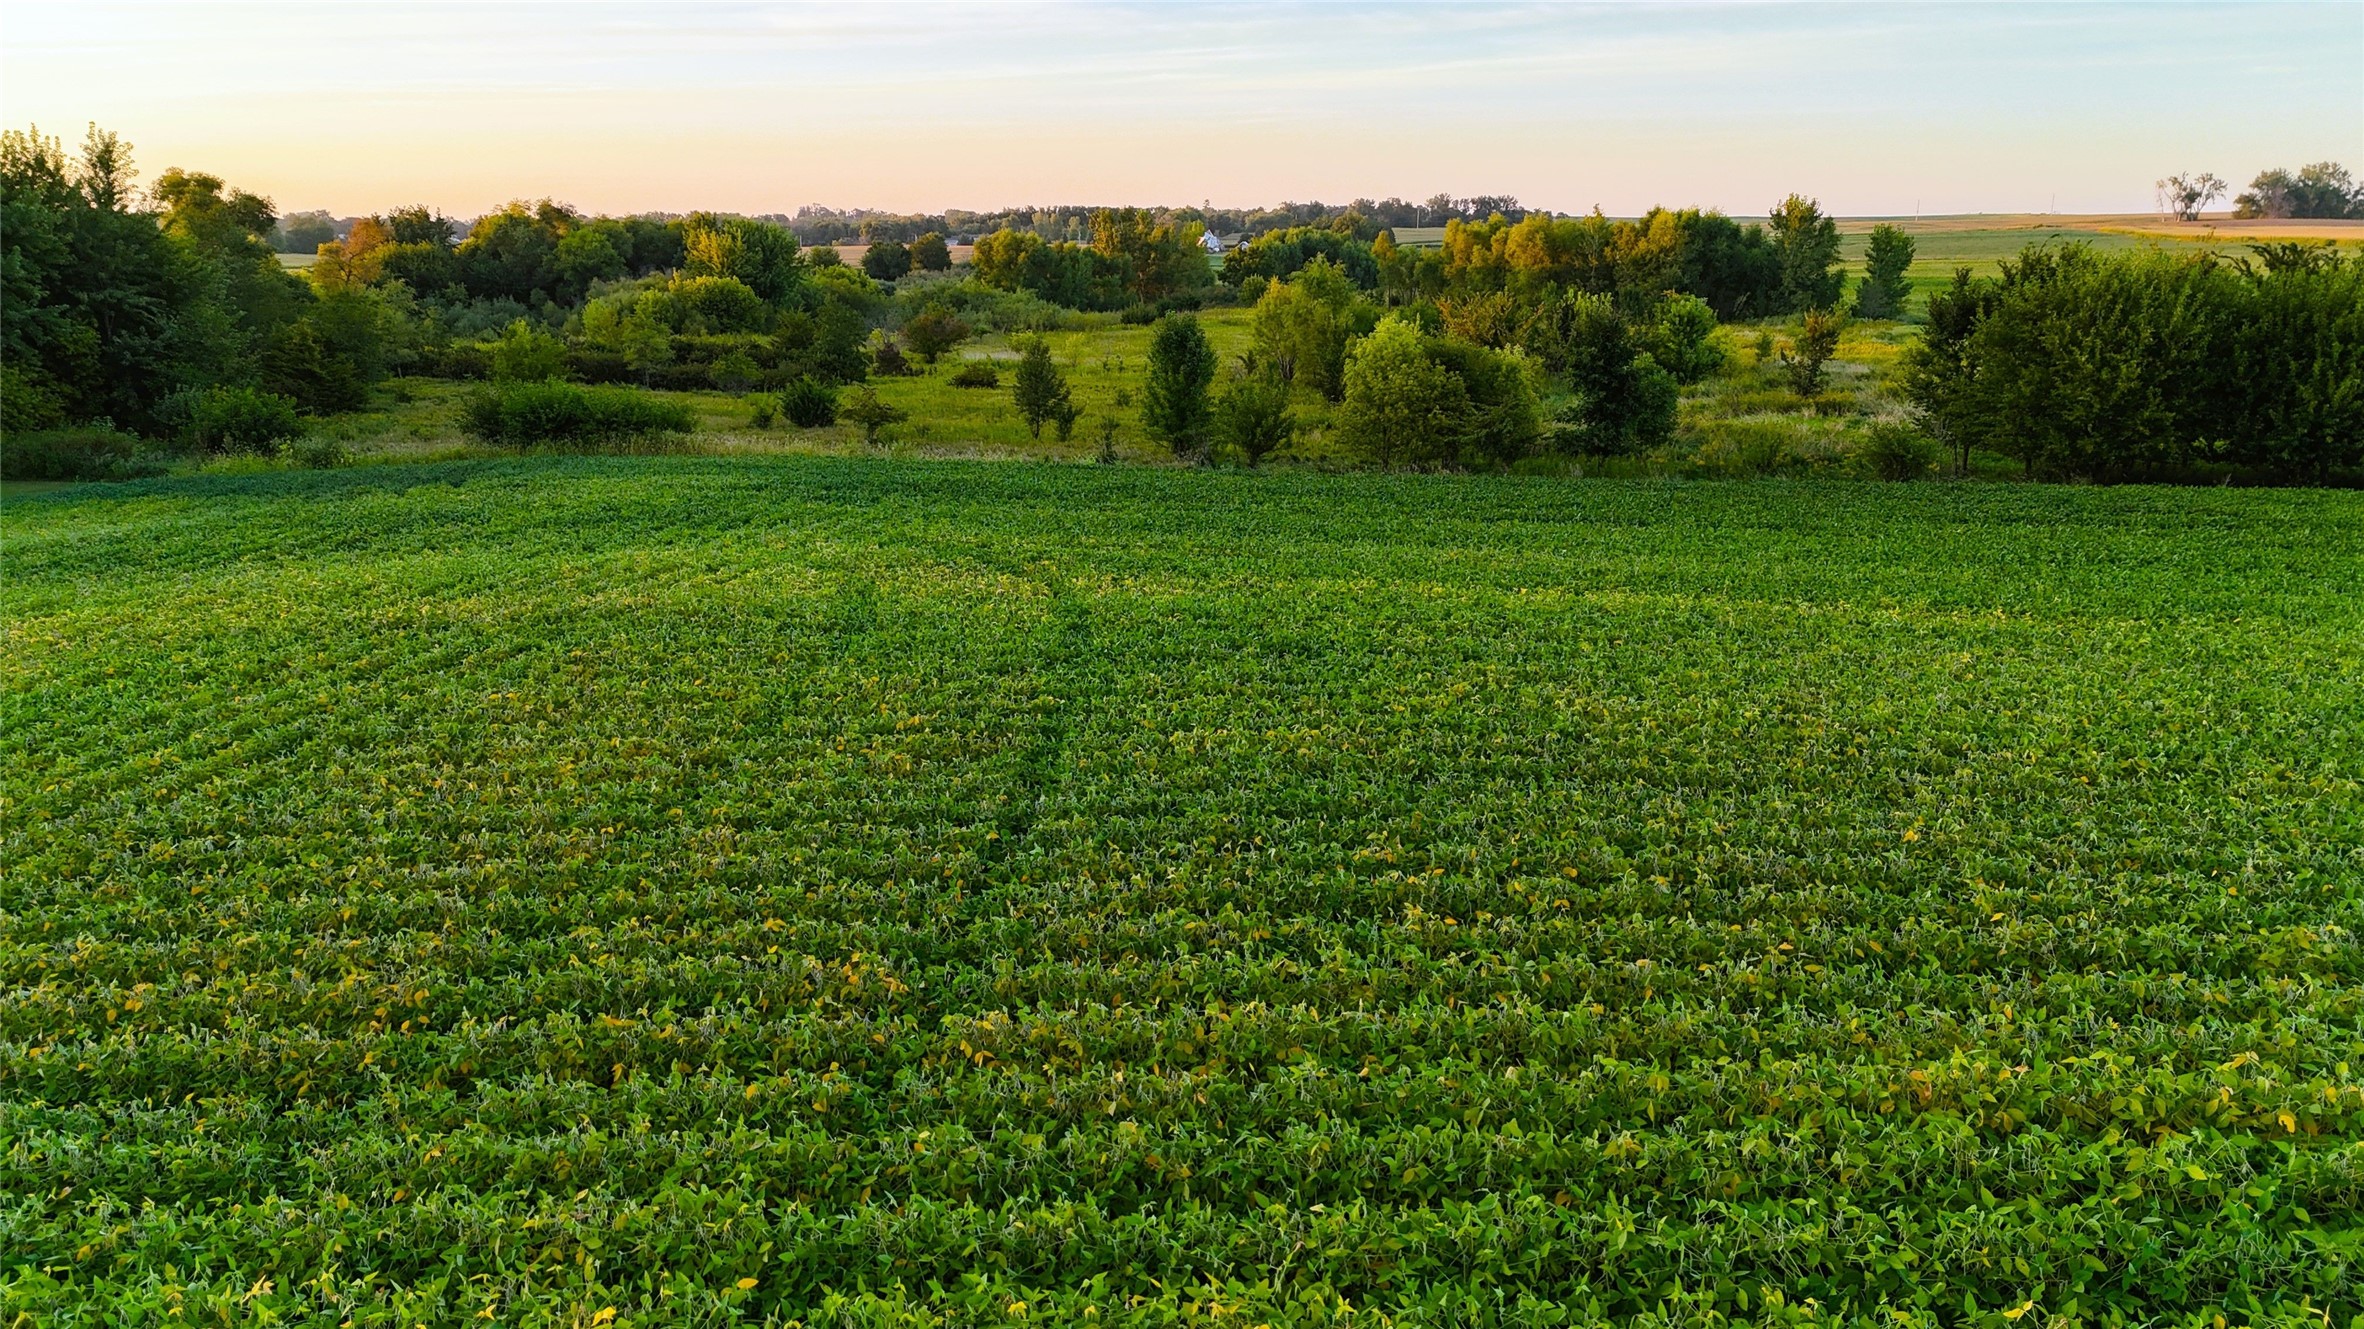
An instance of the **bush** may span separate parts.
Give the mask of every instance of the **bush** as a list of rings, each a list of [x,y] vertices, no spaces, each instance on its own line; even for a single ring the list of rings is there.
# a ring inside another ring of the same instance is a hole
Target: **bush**
[[[1674,378],[1641,348],[1634,329],[1606,296],[1572,293],[1543,308],[1527,332],[1527,346],[1544,366],[1562,375],[1576,396],[1574,405],[1562,408],[1548,433],[1554,450],[1620,456],[1657,447],[1672,436],[1679,390]]]
[[[1178,458],[1204,455],[1211,412],[1208,393],[1218,361],[1195,315],[1177,312],[1157,321],[1148,353],[1148,375],[1143,404],[1144,425],[1152,437],[1167,444]]]
[[[137,438],[102,425],[13,432],[0,435],[0,480],[113,481],[158,474],[164,469],[161,459],[145,454]]]
[[[770,429],[778,417],[777,403],[771,397],[758,397],[750,407],[750,427],[757,429]]]
[[[1215,402],[1213,423],[1216,444],[1235,453],[1253,469],[1263,458],[1289,442],[1296,432],[1296,422],[1290,411],[1288,387],[1271,378],[1259,375],[1238,381]]]
[[[563,343],[556,337],[523,319],[514,321],[491,346],[489,354],[491,377],[497,381],[535,381],[560,377],[566,370],[566,351]]]
[[[1705,437],[1693,455],[1693,466],[1707,474],[1727,476],[1804,475],[1833,472],[1849,459],[1830,431],[1799,420],[1786,418],[1717,420],[1704,427]]]
[[[1835,354],[1845,318],[1832,310],[1812,309],[1804,315],[1794,350],[1785,350],[1781,357],[1785,375],[1791,389],[1798,397],[1811,398],[1820,395],[1825,381],[1827,362]]]
[[[329,469],[348,464],[351,454],[339,440],[320,435],[308,435],[280,445],[280,456],[291,464],[310,469]]]
[[[1064,377],[1054,365],[1047,342],[1039,337],[1026,339],[1013,385],[1013,404],[1028,427],[1032,437],[1039,440],[1043,424],[1063,419],[1063,414],[1073,410],[1070,389]]]
[[[881,281],[894,281],[910,273],[913,264],[910,250],[899,241],[883,240],[872,244],[866,249],[862,261],[862,269],[871,278]]]
[[[926,363],[932,365],[945,353],[973,335],[970,326],[946,309],[938,306],[930,308],[907,321],[902,331],[904,342]]]
[[[490,444],[518,447],[546,446],[569,450],[614,448],[692,431],[695,418],[686,406],[630,388],[585,388],[553,381],[491,385],[473,392],[464,405],[463,420],[467,432]]]
[[[250,387],[216,387],[198,395],[190,405],[186,432],[190,442],[203,451],[223,453],[239,452],[269,454],[282,442],[300,435],[303,428],[295,402],[285,397]]]
[[[974,361],[964,365],[953,374],[949,381],[954,387],[991,389],[997,387],[999,382],[998,370],[990,362]]]
[[[414,371],[424,377],[469,381],[487,379],[491,374],[490,347],[478,342],[460,342],[439,348],[424,348],[419,353]]]
[[[637,376],[628,356],[621,352],[585,347],[573,347],[566,352],[564,376],[575,381],[590,384],[615,384],[631,382]]]
[[[1900,422],[1881,422],[1873,425],[1856,451],[1859,462],[1880,479],[1892,481],[1906,481],[1925,477],[1936,468],[1939,458],[1939,446],[1920,429]]]
[[[1866,318],[1896,318],[1902,315],[1910,287],[1906,274],[1914,255],[1915,241],[1898,227],[1883,224],[1874,228],[1868,242],[1866,275],[1857,292],[1856,314]]]
[[[892,336],[881,341],[873,355],[872,372],[882,377],[906,376],[918,372],[911,367],[900,346]]]
[[[780,394],[780,411],[790,424],[802,428],[818,428],[834,424],[838,416],[838,396],[835,389],[812,378],[800,376],[788,384]]]
[[[879,399],[873,389],[865,385],[856,390],[852,401],[847,404],[841,413],[845,419],[862,428],[865,446],[875,446],[883,428],[907,419],[907,413]]]
[[[1974,446],[2019,458],[2028,473],[2110,480],[2191,478],[2217,470],[2268,479],[2328,482],[2364,468],[2364,261],[2313,260],[2270,251],[2262,268],[2199,254],[2148,252],[2103,256],[2083,247],[2030,247],[1995,280],[1973,280],[1965,273],[1928,301],[1929,331],[1904,356],[1905,391],[1961,465]]]
[[[1711,307],[1698,297],[1678,295],[1666,300],[1640,340],[1657,364],[1681,384],[1697,383],[1717,371],[1724,363],[1724,351],[1714,338],[1718,323]]]
[[[715,387],[734,394],[741,393],[753,387],[761,380],[762,372],[760,368],[744,349],[735,348],[709,365],[708,375]]]

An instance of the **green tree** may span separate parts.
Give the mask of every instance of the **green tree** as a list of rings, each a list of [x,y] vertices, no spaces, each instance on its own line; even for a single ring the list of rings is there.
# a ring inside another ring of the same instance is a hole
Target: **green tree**
[[[1794,348],[1785,348],[1781,357],[1790,387],[1797,396],[1810,397],[1821,393],[1825,382],[1827,363],[1835,354],[1846,319],[1835,310],[1809,309],[1803,317]]]
[[[1688,295],[1674,295],[1663,301],[1641,340],[1652,358],[1681,384],[1695,383],[1716,372],[1724,362],[1724,350],[1714,337],[1718,324],[1712,309],[1704,299]]]
[[[533,206],[519,201],[478,219],[457,249],[462,283],[472,297],[507,299],[530,305],[538,295],[546,299],[557,278],[557,247],[561,235],[579,219],[570,210],[546,200]]]
[[[1835,222],[1823,214],[1815,201],[1793,193],[1771,211],[1769,229],[1780,267],[1780,304],[1785,312],[1832,308],[1839,301],[1845,276],[1839,265],[1841,241]]]
[[[554,277],[553,296],[562,304],[577,304],[594,283],[623,277],[631,268],[627,256],[617,242],[619,238],[608,227],[589,225],[570,231],[558,239],[553,256]]]
[[[1940,440],[1950,445],[1955,455],[1957,475],[1967,475],[1971,449],[1984,441],[1988,429],[2000,423],[1983,418],[1975,407],[1976,362],[1972,354],[1971,338],[1987,315],[1998,306],[2002,289],[1996,281],[1972,279],[1969,267],[1959,267],[1948,290],[1932,293],[1927,304],[1928,327],[1920,340],[1906,347],[1900,359],[1903,393],[1921,413],[1923,421]]]
[[[1289,442],[1298,427],[1289,407],[1289,392],[1287,386],[1268,374],[1253,374],[1237,380],[1214,402],[1213,434],[1216,445],[1236,453],[1253,469],[1263,458]]]
[[[1915,253],[1915,241],[1900,228],[1889,224],[1882,224],[1873,228],[1868,241],[1866,276],[1858,291],[1856,309],[1857,316],[1869,318],[1893,318],[1902,314],[1909,289],[1906,274]]]
[[[457,223],[427,205],[422,204],[393,210],[380,218],[394,244],[422,244],[444,249],[451,248],[459,228]]]
[[[944,354],[968,339],[973,334],[970,326],[942,306],[933,305],[907,321],[902,331],[905,344],[926,363],[932,365]]]
[[[911,252],[902,242],[889,239],[871,244],[864,253],[861,264],[863,271],[873,279],[881,281],[899,280],[911,271],[913,264]]]
[[[914,267],[928,271],[947,271],[951,266],[950,249],[944,237],[939,233],[931,231],[919,236],[909,247],[909,256]]]
[[[1335,421],[1340,440],[1360,456],[1383,467],[1447,460],[1458,453],[1469,405],[1463,382],[1429,356],[1426,338],[1417,326],[1399,314],[1383,320],[1370,335],[1357,339],[1346,364],[1344,399]]]
[[[1289,280],[1269,282],[1251,317],[1251,337],[1258,361],[1273,368],[1284,385],[1303,384],[1335,402],[1342,395],[1345,358],[1350,338],[1375,326],[1378,314],[1336,265],[1317,257]]]
[[[769,304],[789,304],[802,287],[805,274],[794,234],[782,227],[751,219],[698,213],[682,221],[683,270],[687,275],[737,278]]]
[[[490,357],[493,380],[502,382],[546,380],[563,376],[565,368],[565,346],[557,337],[521,318],[512,322],[493,345]]]
[[[1196,317],[1178,312],[1161,318],[1152,330],[1142,411],[1145,430],[1180,457],[1202,456],[1207,446],[1211,411],[1208,394],[1218,361]]]
[[[337,237],[334,220],[324,210],[289,214],[280,220],[273,238],[274,248],[283,253],[315,254],[321,245],[335,241]]]
[[[866,385],[856,388],[851,400],[838,409],[839,417],[862,428],[865,446],[875,446],[882,429],[907,419],[907,413],[880,400],[872,388]]]
[[[1070,387],[1053,362],[1048,342],[1039,337],[1025,339],[1012,388],[1012,402],[1034,438],[1039,439],[1044,423],[1057,421],[1072,408]]]
[[[1643,350],[1632,326],[1610,296],[1570,292],[1542,307],[1528,329],[1527,348],[1548,371],[1561,377],[1575,394],[1575,403],[1553,445],[1558,448],[1613,456],[1646,449],[1666,440],[1673,433],[1678,390],[1671,375]]]
[[[2308,165],[2295,174],[2279,168],[2259,173],[2247,191],[2237,197],[2234,215],[2238,218],[2364,218],[2364,188],[2359,188],[2346,168],[2337,163],[2327,161]]]
[[[6,427],[109,419],[120,426],[155,435],[172,427],[176,393],[251,376],[259,335],[269,332],[233,301],[235,285],[274,291],[289,317],[300,311],[305,294],[302,285],[264,268],[278,263],[258,237],[233,220],[220,247],[160,227],[157,214],[137,210],[130,145],[93,125],[77,158],[36,129],[0,134],[0,390],[5,394]]]

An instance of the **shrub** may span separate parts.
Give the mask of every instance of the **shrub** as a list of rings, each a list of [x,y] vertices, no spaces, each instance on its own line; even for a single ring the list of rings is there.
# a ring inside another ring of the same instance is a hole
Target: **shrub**
[[[947,271],[951,266],[951,257],[948,243],[940,233],[931,231],[919,236],[908,248],[909,256],[913,266],[921,270],[934,272]]]
[[[870,245],[865,251],[861,266],[866,275],[878,281],[892,281],[907,276],[913,265],[911,251],[900,241],[882,240]]]
[[[875,446],[882,429],[907,419],[907,413],[879,399],[873,389],[865,385],[856,390],[852,401],[846,404],[840,413],[844,419],[862,428],[865,446]]]
[[[1205,450],[1210,419],[1208,392],[1216,367],[1216,357],[1195,315],[1180,313],[1161,318],[1153,331],[1148,356],[1148,375],[1143,404],[1144,425],[1152,437],[1167,444],[1177,456],[1199,455]]]
[[[303,430],[295,402],[283,396],[250,387],[216,387],[198,395],[190,405],[186,434],[192,444],[203,451],[222,453],[242,452],[269,454],[283,441],[298,436]]]
[[[357,409],[366,403],[366,387],[362,375],[349,359],[334,353],[309,317],[281,327],[269,340],[260,359],[260,381],[264,388],[292,400],[303,410],[319,414]]]
[[[636,375],[629,357],[622,352],[586,347],[571,347],[566,351],[564,376],[575,381],[591,384],[613,384],[630,382]]]
[[[1714,421],[1705,428],[1706,436],[1693,455],[1693,463],[1700,471],[1723,476],[1798,475],[1827,472],[1838,467],[1848,459],[1829,431],[1790,417]]]
[[[282,444],[279,450],[281,458],[298,466],[310,469],[329,469],[347,464],[350,460],[350,453],[338,439],[316,434],[302,437]]]
[[[1013,404],[1034,438],[1039,439],[1043,424],[1060,419],[1063,412],[1072,411],[1070,388],[1053,363],[1048,344],[1039,336],[1023,342],[1021,358],[1013,383]]]
[[[2325,481],[2364,465],[2364,262],[2295,262],[2271,254],[2262,269],[2201,254],[2150,252],[2103,256],[2084,248],[2031,246],[1993,281],[1958,273],[1952,290],[1931,295],[1927,335],[1904,356],[1905,390],[1935,433],[1955,448],[1958,465],[1975,445],[2019,458],[2028,473],[2101,479],[2174,478],[2222,467],[2267,478]]]
[[[1786,379],[1792,391],[1800,398],[1817,397],[1822,391],[1829,359],[1835,354],[1845,318],[1834,311],[1811,309],[1803,317],[1799,334],[1792,350],[1785,350],[1781,357]]]
[[[1470,404],[1462,381],[1429,356],[1424,334],[1409,320],[1393,315],[1354,345],[1346,363],[1344,400],[1336,416],[1338,436],[1350,451],[1381,466],[1441,461],[1456,454]]]
[[[838,395],[836,389],[808,376],[800,376],[789,383],[780,394],[780,412],[791,424],[801,428],[817,428],[835,424],[839,413]]]
[[[741,393],[760,382],[762,370],[743,348],[735,348],[713,362],[708,370],[709,378],[715,387],[734,394]]]
[[[145,453],[135,437],[102,425],[0,433],[0,480],[113,481],[158,474],[164,469],[162,460]]]
[[[1906,274],[1915,252],[1915,241],[1897,226],[1883,224],[1874,228],[1869,238],[1866,275],[1857,293],[1856,314],[1868,318],[1895,318],[1902,314],[1909,289]]]
[[[510,382],[536,381],[560,377],[566,369],[566,348],[558,338],[524,320],[513,321],[491,347],[489,355],[491,376],[495,381]]]
[[[1676,295],[1663,302],[1641,340],[1651,357],[1680,384],[1695,384],[1717,371],[1724,363],[1724,350],[1713,338],[1719,324],[1707,302],[1694,296]]]
[[[883,339],[874,351],[872,371],[881,377],[894,377],[910,375],[916,372],[909,364],[899,343],[891,336]]]
[[[1909,424],[1893,421],[1874,423],[1856,452],[1859,462],[1882,480],[1905,481],[1926,477],[1936,467],[1939,457],[1939,446],[1923,431]]]
[[[970,326],[941,306],[935,306],[910,319],[902,330],[903,339],[924,362],[932,365],[945,353],[973,335]]]
[[[752,404],[750,410],[750,427],[757,429],[770,429],[778,417],[777,403],[772,397],[760,396]]]
[[[999,382],[998,370],[990,362],[974,361],[964,365],[953,374],[949,380],[952,386],[967,388],[996,388]]]
[[[554,381],[489,385],[472,393],[462,408],[466,431],[489,444],[518,447],[548,446],[568,450],[616,448],[692,431],[695,419],[687,407],[631,388],[585,388]]]
[[[1606,296],[1572,293],[1543,308],[1528,330],[1528,345],[1540,362],[1565,378],[1577,401],[1561,410],[1550,435],[1556,450],[1620,456],[1656,446],[1672,436],[1679,387],[1653,357],[1641,350],[1633,327]]]
[[[1214,403],[1213,432],[1217,445],[1235,453],[1253,469],[1263,458],[1289,442],[1296,432],[1296,421],[1290,411],[1288,388],[1274,379],[1260,374],[1239,380]]]

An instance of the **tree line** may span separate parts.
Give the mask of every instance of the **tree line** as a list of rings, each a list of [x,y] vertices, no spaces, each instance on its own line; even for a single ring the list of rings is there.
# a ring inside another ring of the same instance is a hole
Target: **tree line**
[[[896,413],[862,384],[934,362],[980,331],[1026,334],[1106,311],[1155,326],[1140,425],[1180,458],[1261,460],[1298,432],[1297,401],[1323,399],[1343,449],[1380,466],[1498,467],[1541,454],[1610,455],[1660,450],[1674,438],[1681,387],[1715,373],[1728,354],[1722,321],[1798,317],[1782,368],[1797,395],[1815,397],[1845,316],[1838,228],[1813,200],[1794,194],[1747,223],[1710,211],[1659,208],[1633,220],[1528,213],[1449,217],[1439,247],[1412,248],[1356,213],[1269,230],[1209,265],[1202,222],[1142,208],[1096,208],[1074,240],[1006,226],[978,237],[971,266],[954,271],[942,232],[875,240],[859,267],[775,222],[738,216],[598,217],[549,200],[513,203],[464,225],[422,206],[356,219],[298,275],[272,249],[291,229],[266,200],[204,173],[169,169],[141,191],[127,144],[94,126],[76,154],[34,130],[0,136],[0,406],[9,433],[91,425],[212,448],[265,446],[301,431],[301,417],[355,409],[385,375],[766,392],[759,410],[805,425],[844,419],[875,435]],[[2364,467],[2364,265],[2321,247],[2264,246],[2244,260],[2035,247],[1988,280],[1963,275],[1929,301],[1927,335],[1905,354],[1900,380],[1927,432],[1956,450],[2012,456],[2031,474],[2113,479],[2231,473],[2327,482]],[[503,436],[561,414],[594,436],[661,415],[625,400],[516,392],[473,412]],[[1079,417],[1047,350],[1022,338],[1013,402],[1031,429],[1068,437]],[[1886,225],[1873,231],[1851,311],[1890,318],[1904,308],[1912,237]],[[1249,352],[1218,364],[1191,311],[1213,305],[1248,306]],[[988,365],[962,386],[999,386]]]

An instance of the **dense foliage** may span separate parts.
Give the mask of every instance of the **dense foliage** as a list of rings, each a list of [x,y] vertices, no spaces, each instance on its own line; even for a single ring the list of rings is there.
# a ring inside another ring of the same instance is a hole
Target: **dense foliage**
[[[2235,218],[2339,219],[2364,217],[2364,186],[2359,186],[2345,166],[2327,161],[2308,165],[2295,173],[2278,168],[2260,172],[2248,189],[2236,198]]]
[[[1213,282],[1200,240],[1204,229],[1195,223],[1158,222],[1144,209],[1103,209],[1093,214],[1090,244],[1046,240],[1037,232],[1006,229],[978,237],[971,256],[976,279],[996,289],[1028,292],[1054,304],[1082,310],[1114,310],[1203,289]]]
[[[656,443],[665,436],[687,433],[695,426],[690,412],[678,403],[632,389],[584,388],[557,381],[499,383],[476,390],[466,401],[464,419],[469,432],[486,442],[510,446],[581,450],[624,449]]]
[[[2082,247],[2032,247],[1990,280],[1959,274],[1952,289],[1930,299],[1928,337],[1906,355],[1907,389],[1937,430],[1961,448],[1980,447],[2018,459],[2031,474],[2102,479],[2182,478],[2211,473],[2318,482],[2364,470],[2364,260],[2343,260],[2325,248],[2262,246],[2258,263],[2151,251],[2106,256]]]
[[[28,1324],[784,1323],[1671,1324],[2348,1324],[2364,1307],[2352,1238],[2364,1208],[2364,873],[2360,527],[2345,493],[2025,487],[1712,486],[835,461],[636,458],[480,463],[200,480],[10,502],[1,698],[0,1303]]]

